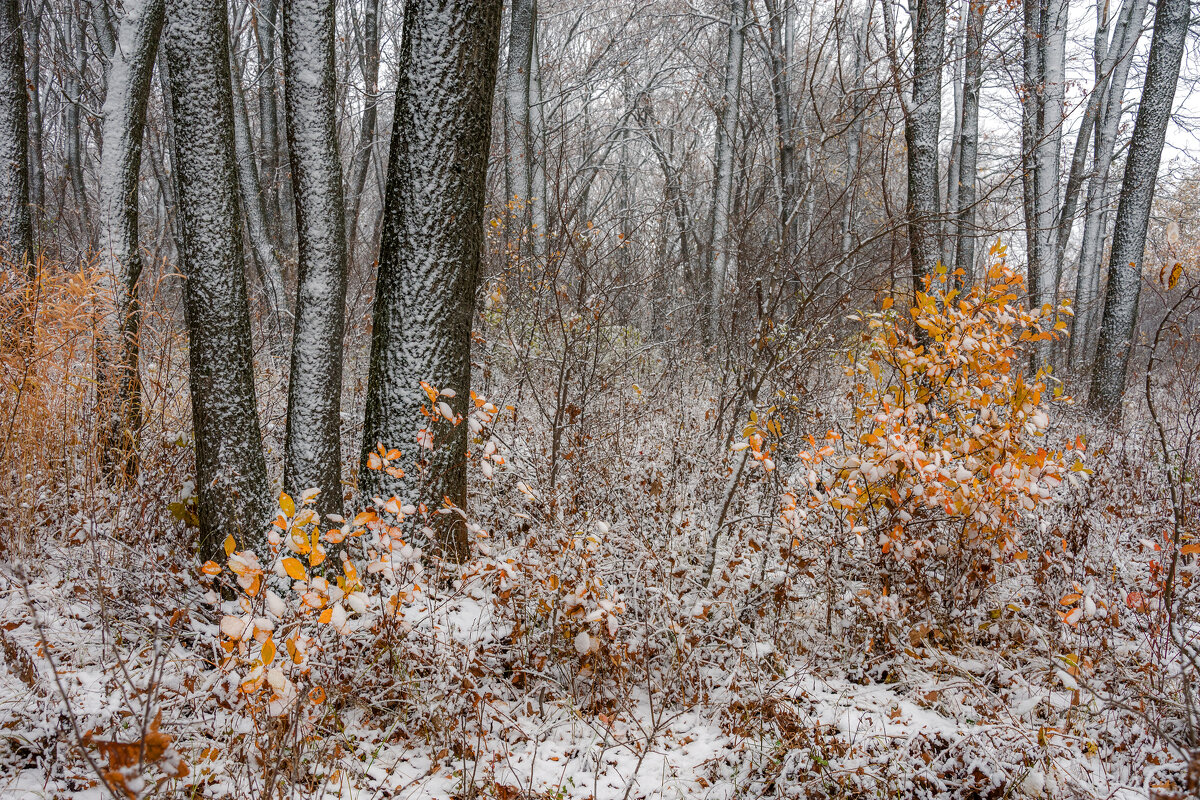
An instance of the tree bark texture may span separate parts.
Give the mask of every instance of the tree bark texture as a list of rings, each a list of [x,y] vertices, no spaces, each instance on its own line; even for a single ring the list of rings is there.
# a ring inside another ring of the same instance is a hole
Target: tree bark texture
[[[492,103],[496,77],[502,4],[499,0],[409,0],[405,13],[375,304],[360,483],[367,495],[404,495],[438,510],[445,500],[462,509],[466,502],[467,425],[435,421],[421,413],[434,411],[419,384],[423,380],[440,389],[452,389],[457,396],[443,399],[457,415],[467,413],[470,387],[470,337],[483,238],[483,218]],[[459,514],[433,514],[438,545],[449,558],[466,558],[468,544],[465,525]],[[379,443],[402,450],[403,479],[366,468],[368,455]],[[429,429],[434,437],[431,449],[418,447],[418,432]]]

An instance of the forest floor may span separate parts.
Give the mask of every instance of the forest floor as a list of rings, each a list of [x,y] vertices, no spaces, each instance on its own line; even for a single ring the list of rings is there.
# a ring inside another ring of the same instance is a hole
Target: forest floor
[[[203,590],[165,554],[134,553],[105,537],[81,535],[77,541],[48,542],[34,564],[0,576],[0,640],[5,668],[0,671],[0,794],[9,799],[109,797],[96,776],[118,757],[115,742],[133,743],[145,765],[125,768],[129,797],[260,797],[272,758],[293,759],[275,777],[292,795],[333,798],[641,798],[862,797],[979,798],[1022,797],[1140,798],[1184,783],[1187,766],[1134,710],[1106,701],[1102,690],[1082,686],[1071,660],[1033,642],[1021,652],[915,646],[901,666],[883,680],[871,680],[851,653],[781,652],[749,627],[724,644],[726,671],[706,665],[690,678],[705,688],[697,695],[660,674],[640,685],[624,685],[597,707],[594,689],[567,680],[560,695],[517,688],[505,668],[445,682],[429,681],[414,702],[443,711],[423,718],[355,688],[378,683],[360,674],[336,690],[337,707],[270,753],[271,732],[216,690],[226,675],[215,666],[216,612],[199,601]],[[491,654],[513,631],[493,610],[490,590],[467,579],[442,593],[435,589],[404,613],[413,636],[423,633],[460,656]],[[167,751],[152,768],[146,755],[151,731],[166,733]],[[1136,669],[1137,644],[1124,641],[1113,646]]]

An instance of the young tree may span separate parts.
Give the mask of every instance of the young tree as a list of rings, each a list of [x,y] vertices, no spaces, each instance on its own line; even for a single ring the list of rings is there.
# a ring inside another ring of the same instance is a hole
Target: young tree
[[[977,165],[978,161],[980,92],[983,74],[983,32],[988,0],[967,0],[968,7],[966,20],[959,148],[956,177],[958,189],[956,216],[956,236],[953,266],[964,271],[964,283],[969,285],[973,279],[975,263]]]
[[[517,203],[523,210],[518,214],[510,216],[510,224],[524,237],[531,236],[532,168],[531,159],[533,152],[530,100],[533,50],[536,35],[537,7],[536,0],[514,0],[511,4],[509,37],[505,72],[504,95],[505,147],[504,174],[506,201]]]
[[[717,109],[718,116],[716,130],[710,256],[710,338],[714,341],[720,326],[720,308],[727,284],[736,268],[736,245],[733,240],[731,220],[733,205],[735,151],[741,91],[744,44],[744,30],[746,23],[746,0],[731,0],[723,90]]]
[[[906,208],[910,256],[915,290],[920,288],[922,279],[934,274],[939,257],[939,231],[940,193],[938,175],[939,148],[938,143],[941,115],[942,71],[944,64],[946,21],[946,0],[915,0],[912,9],[912,78],[911,95],[905,92],[900,73],[900,59],[897,51],[894,15],[890,0],[884,0],[885,32],[894,80],[904,116],[907,151],[907,191]]]
[[[285,107],[297,219],[299,264],[286,439],[285,489],[296,494],[312,486],[321,489],[315,507],[323,514],[342,514],[340,414],[347,251],[342,173],[337,140],[334,54],[335,34],[334,0],[283,0],[283,49],[285,73]]]
[[[17,264],[28,258],[30,280],[34,277],[34,269],[32,225],[29,203],[28,158],[28,133],[24,51],[18,0],[3,0],[0,9],[0,118],[0,152],[5,163],[0,164],[0,248],[5,249],[0,255]]]
[[[496,77],[502,4],[500,0],[410,0],[405,11],[385,205],[385,218],[377,283],[363,446],[362,488],[369,495],[416,494],[434,510],[447,501],[462,508],[466,500],[467,425],[456,425],[433,440],[429,449],[418,449],[418,433],[433,423],[421,413],[426,396],[419,385],[421,381],[455,392],[446,401],[455,415],[466,413],[470,379],[470,336],[483,237],[484,192],[491,133],[491,109]],[[468,551],[463,519],[452,513],[434,515],[439,546],[448,557],[463,558]],[[379,443],[402,450],[404,476],[366,468],[369,457]]]
[[[146,112],[165,11],[164,0],[130,0],[117,25],[115,41],[109,39],[112,49],[104,53],[108,61],[106,76],[107,87],[103,109],[103,148],[100,159],[99,212],[99,253],[105,294],[112,305],[104,319],[104,330],[100,345],[98,387],[100,393],[102,454],[107,469],[130,476],[137,470],[137,434],[141,424],[141,392],[139,376],[139,339],[140,317],[138,285],[143,266],[139,230],[139,183]]]
[[[1109,417],[1119,417],[1132,341],[1136,330],[1145,242],[1160,161],[1173,104],[1190,18],[1190,0],[1158,0],[1146,75],[1127,158],[1113,234],[1101,331],[1092,374],[1089,407]]]
[[[170,70],[173,133],[179,184],[181,241],[178,246],[185,282],[185,301],[188,321],[191,398],[194,431],[202,556],[214,555],[225,535],[234,535],[241,543],[258,543],[269,514],[268,485],[259,429],[253,373],[251,331],[242,246],[241,211],[238,205],[229,58],[227,10],[225,0],[168,0],[165,48]]]

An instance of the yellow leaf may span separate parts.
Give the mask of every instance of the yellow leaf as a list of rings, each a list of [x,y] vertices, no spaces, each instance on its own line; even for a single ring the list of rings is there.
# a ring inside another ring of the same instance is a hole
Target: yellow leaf
[[[286,493],[281,493],[279,497],[279,506],[286,516],[290,518],[295,515],[296,507],[292,498]]]
[[[307,577],[304,569],[300,561],[292,557],[287,557],[282,560],[282,564],[287,574],[292,578],[296,580],[306,580]]]
[[[894,303],[894,299],[889,296],[883,300],[882,305],[882,310],[887,310],[891,308]]]
[[[221,567],[215,561],[209,560],[202,565],[201,570],[204,574],[211,575],[216,575],[221,573]]]
[[[262,662],[264,666],[270,665],[273,661],[276,655],[276,647],[272,639],[268,638],[262,647],[261,656]]]
[[[332,608],[330,607],[324,610],[320,615],[318,621],[323,624],[329,623],[331,619],[332,615]]]
[[[227,535],[224,541],[223,545],[226,556],[231,556],[236,549],[236,541],[232,535]]]

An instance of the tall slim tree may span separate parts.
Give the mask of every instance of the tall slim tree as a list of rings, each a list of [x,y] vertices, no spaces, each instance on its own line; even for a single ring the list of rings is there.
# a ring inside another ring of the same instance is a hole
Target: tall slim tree
[[[912,22],[912,79],[910,92],[906,92],[901,77],[892,0],[884,0],[885,35],[897,93],[904,113],[907,168],[907,187],[906,210],[910,256],[914,289],[920,289],[922,279],[933,274],[939,259],[939,231],[940,193],[938,173],[939,148],[938,144],[941,115],[941,98],[946,32],[946,0],[914,0],[911,10]]]
[[[297,221],[299,263],[286,438],[285,489],[295,493],[314,486],[321,490],[315,506],[323,514],[342,514],[340,412],[347,255],[345,208],[337,134],[334,52],[335,34],[335,0],[283,0],[283,49],[285,73],[285,108]]]
[[[536,0],[514,0],[511,4],[509,33],[505,72],[504,93],[505,149],[504,172],[506,201],[514,203],[521,211],[509,215],[509,224],[520,236],[522,241],[531,236],[532,202],[532,167],[531,158],[533,151],[530,99],[533,49],[536,32],[537,7]]]
[[[362,488],[371,495],[402,494],[422,500],[437,510],[446,500],[461,508],[466,502],[467,425],[435,424],[420,413],[430,403],[418,383],[425,381],[440,389],[452,389],[456,396],[443,399],[456,414],[466,414],[470,385],[470,333],[479,274],[492,101],[496,79],[502,0],[410,0],[405,11],[374,318],[363,444]],[[449,557],[465,558],[468,544],[464,521],[456,513],[433,514],[438,545]],[[368,455],[379,443],[402,450],[404,478],[366,468]],[[418,447],[418,431],[432,427],[434,436],[429,449]]]
[[[732,233],[732,214],[733,210],[735,150],[740,105],[744,44],[747,9],[746,0],[730,0],[726,60],[722,94],[718,103],[714,158],[714,172],[710,254],[709,266],[710,272],[709,337],[714,340],[720,327],[720,306],[735,266],[736,253]]]
[[[1110,417],[1119,417],[1132,343],[1136,330],[1145,242],[1160,161],[1172,110],[1190,19],[1190,0],[1158,0],[1145,80],[1127,157],[1109,257],[1108,278],[1100,337],[1093,367],[1089,405],[1093,410]]]
[[[983,74],[983,36],[985,16],[988,9],[988,0],[968,0],[965,36],[959,151],[957,178],[958,189],[956,215],[956,237],[953,263],[955,268],[964,271],[964,283],[970,284],[973,279],[975,258],[977,178],[980,94]]]
[[[112,305],[106,316],[100,350],[98,383],[104,420],[101,427],[103,458],[112,474],[132,475],[137,469],[137,433],[141,426],[141,391],[139,375],[139,340],[140,318],[138,285],[143,266],[139,229],[139,184],[147,106],[165,11],[165,0],[129,0],[119,21],[111,52],[107,52],[106,91],[103,113],[99,193],[99,252],[105,293]]]
[[[25,258],[33,270],[33,248],[32,225],[29,203],[27,106],[23,39],[18,0],[0,0],[0,107],[0,181],[0,248],[5,249],[0,255],[19,265]]]
[[[185,280],[185,300],[189,333],[189,358],[202,556],[215,554],[227,533],[243,544],[260,542],[270,507],[265,463],[259,430],[253,374],[252,347],[233,138],[233,114],[226,0],[168,0],[165,50],[170,69],[173,134],[179,181],[179,212],[182,241],[178,244]]]

